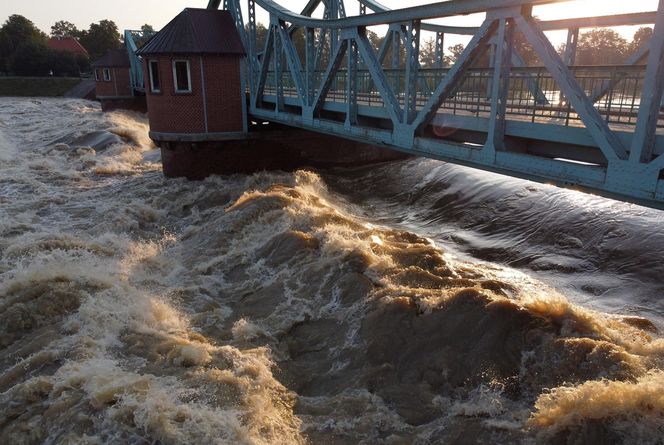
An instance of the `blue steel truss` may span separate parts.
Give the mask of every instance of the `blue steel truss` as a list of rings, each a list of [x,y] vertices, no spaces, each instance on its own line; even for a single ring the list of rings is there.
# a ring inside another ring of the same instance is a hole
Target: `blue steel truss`
[[[658,11],[540,22],[531,15],[534,6],[563,0],[455,0],[392,11],[372,0],[360,0],[360,16],[348,17],[342,0],[310,0],[300,15],[270,0],[247,0],[248,22],[245,28],[239,0],[226,0],[223,5],[232,13],[248,52],[244,73],[248,87],[248,112],[252,120],[275,122],[383,146],[409,153],[530,179],[584,190],[664,209],[664,28],[664,0],[659,1]],[[592,27],[655,24],[651,40],[623,65],[603,67],[574,66],[579,29]],[[470,44],[451,67],[443,67],[443,46],[446,33],[470,35]],[[485,12],[485,19],[479,27],[436,26],[424,20]],[[540,58],[542,66],[527,68],[513,42],[519,32]],[[434,34],[437,62],[432,68],[420,65],[423,31]],[[565,54],[559,55],[543,31],[569,30]],[[270,15],[267,33],[259,49],[255,8],[260,7]],[[388,30],[381,47],[375,49],[366,28],[384,25]],[[294,35],[301,29],[306,47],[298,52]],[[310,17],[322,3],[324,11],[323,19]],[[487,67],[477,61],[491,53]],[[208,7],[218,9],[221,1],[211,0]]]
[[[145,89],[143,67],[141,59],[135,52],[154,34],[148,32],[132,30],[124,30],[124,42],[129,56],[130,66],[130,78],[133,92],[145,93]]]

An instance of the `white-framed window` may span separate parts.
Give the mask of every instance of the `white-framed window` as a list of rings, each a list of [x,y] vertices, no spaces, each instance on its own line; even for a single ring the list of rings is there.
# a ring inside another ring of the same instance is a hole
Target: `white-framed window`
[[[110,81],[111,79],[111,75],[110,68],[103,68],[103,77],[104,81]]]
[[[156,93],[161,92],[161,88],[159,70],[159,65],[157,60],[149,60],[148,63],[151,92]]]
[[[175,91],[177,93],[192,93],[191,78],[190,65],[189,60],[173,60],[173,75]]]
[[[100,77],[99,70],[97,67],[95,70],[94,68],[94,75],[95,81],[100,81]]]

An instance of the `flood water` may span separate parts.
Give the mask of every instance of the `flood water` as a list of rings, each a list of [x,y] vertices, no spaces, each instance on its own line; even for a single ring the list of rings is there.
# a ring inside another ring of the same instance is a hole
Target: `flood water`
[[[359,168],[324,171],[271,172],[210,178],[200,182],[163,178],[158,151],[149,140],[146,116],[120,112],[102,114],[97,104],[75,99],[0,99],[0,444],[215,444],[542,444],[664,444],[664,283],[664,218],[659,211],[425,159],[414,159]]]

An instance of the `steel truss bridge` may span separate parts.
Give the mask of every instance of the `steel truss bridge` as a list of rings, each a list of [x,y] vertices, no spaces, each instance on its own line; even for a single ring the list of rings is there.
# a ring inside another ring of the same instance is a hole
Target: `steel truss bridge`
[[[239,0],[210,0],[208,8],[225,8],[232,14],[248,54],[243,71],[250,121],[273,122],[325,133],[432,158],[510,175],[584,190],[653,207],[664,209],[664,0],[659,1],[658,11],[540,22],[533,14],[533,7],[563,0],[454,0],[392,11],[372,0],[359,0],[359,16],[348,17],[343,0],[310,0],[301,13],[295,13],[271,0],[248,0],[244,16]],[[579,29],[625,25],[655,26],[652,38],[621,66],[577,66],[575,62]],[[471,40],[452,66],[443,67],[444,37],[453,34],[467,35]],[[436,18],[447,18],[484,12],[485,18],[479,27],[444,26],[425,22]],[[514,39],[517,35],[533,49],[542,66],[526,67]],[[422,66],[423,34],[435,37],[435,61],[432,66]],[[565,29],[568,36],[564,54],[560,56],[544,32]],[[270,16],[266,34],[260,37],[256,9],[260,8]],[[370,29],[382,30],[384,38],[380,47],[372,45]],[[323,18],[311,18],[316,10],[323,10]]]

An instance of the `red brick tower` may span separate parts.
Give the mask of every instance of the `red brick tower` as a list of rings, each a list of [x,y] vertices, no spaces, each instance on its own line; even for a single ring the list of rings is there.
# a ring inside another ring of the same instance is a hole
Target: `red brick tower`
[[[226,11],[188,8],[177,16],[137,52],[143,59],[151,138],[157,142],[202,141],[219,141],[244,138],[246,131],[246,113],[240,73],[241,59],[246,55],[230,13]]]

